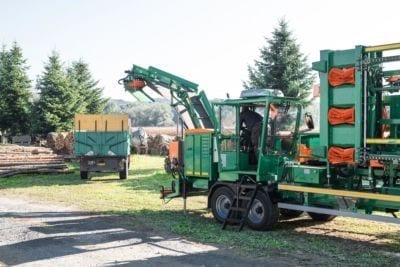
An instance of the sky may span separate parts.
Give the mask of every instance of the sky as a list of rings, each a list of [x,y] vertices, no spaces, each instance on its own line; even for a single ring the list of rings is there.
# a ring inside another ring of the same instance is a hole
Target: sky
[[[334,50],[349,49],[359,45],[366,46],[400,42],[397,11],[400,10],[400,1],[382,0],[373,4],[367,1],[336,0],[334,1],[292,0],[269,1],[265,0],[139,0],[0,0],[0,44],[10,47],[15,40],[22,47],[29,69],[28,74],[33,81],[42,73],[44,64],[53,50],[58,51],[66,66],[75,60],[82,59],[87,62],[94,77],[104,89],[104,97],[135,101],[117,82],[133,64],[145,67],[154,66],[198,84],[200,89],[205,91],[209,98],[224,98],[228,92],[231,97],[239,96],[243,83],[248,77],[247,67],[259,58],[260,50],[266,43],[266,38],[270,38],[280,19],[285,18],[309,64],[319,60],[320,50],[330,49]]]

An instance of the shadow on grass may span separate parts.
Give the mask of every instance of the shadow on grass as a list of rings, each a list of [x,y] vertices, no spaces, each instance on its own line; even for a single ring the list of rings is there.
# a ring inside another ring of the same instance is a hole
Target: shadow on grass
[[[3,238],[0,248],[0,262],[7,266],[30,263],[39,264],[67,265],[79,263],[83,265],[101,265],[172,266],[205,266],[276,266],[267,262],[234,255],[221,253],[217,247],[195,245],[175,236],[158,234],[130,217],[114,215],[101,215],[96,213],[78,212],[11,212],[0,214],[0,219],[13,219],[11,231],[18,229],[30,234],[24,238],[16,239],[13,232],[8,233],[7,238]],[[41,223],[32,223],[26,220],[20,220],[21,218],[38,219]],[[116,259],[116,252],[120,257]]]
[[[325,231],[318,231],[318,227],[323,227],[324,223],[314,221],[310,218],[304,217],[294,220],[281,221],[274,230],[262,232],[252,230],[247,227],[239,233],[236,226],[230,226],[225,230],[212,218],[207,210],[202,209],[197,211],[189,210],[186,218],[180,210],[156,211],[150,210],[130,211],[122,214],[128,214],[149,227],[168,233],[172,233],[194,241],[203,242],[220,246],[233,248],[245,255],[256,257],[267,257],[279,255],[290,255],[296,260],[294,264],[301,262],[305,265],[360,265],[379,266],[384,263],[398,263],[400,248],[399,234],[379,232],[375,234],[376,238],[385,238],[381,242],[359,239],[355,236],[347,236],[347,229],[335,229],[337,235],[327,235],[330,225],[324,226]],[[309,231],[298,231],[298,228],[310,227]],[[382,258],[383,252],[388,253]],[[112,214],[119,214],[118,211]]]
[[[122,181],[120,182],[125,182],[131,180],[140,179],[146,177],[152,177],[155,173],[161,171],[158,169],[151,169],[141,170],[139,171],[130,169],[128,172],[128,179],[119,179],[119,172],[90,172],[89,175],[91,181],[95,181],[108,182],[106,181],[114,182],[118,180]]]
[[[0,213],[0,220],[16,219],[11,229],[19,229],[21,222],[37,219],[41,222],[29,226],[29,230],[40,234],[33,239],[7,243],[3,242],[0,246],[0,261],[7,265],[20,264],[70,255],[76,255],[114,249],[121,249],[142,244],[149,244],[153,246],[155,242],[154,236],[160,236],[163,241],[171,242],[185,238],[193,241],[204,242],[214,246],[233,249],[241,257],[228,261],[224,257],[215,256],[217,260],[214,265],[218,263],[223,266],[241,266],[232,264],[239,262],[244,266],[248,266],[251,261],[242,258],[243,254],[250,257],[268,257],[275,262],[284,262],[290,265],[355,265],[353,264],[375,266],[386,264],[397,263],[398,257],[389,254],[379,258],[379,253],[386,252],[399,252],[399,234],[378,233],[377,238],[386,238],[386,243],[376,243],[337,236],[328,236],[324,231],[312,232],[298,232],[298,228],[309,227],[319,231],[323,224],[317,224],[306,217],[281,222],[275,230],[266,232],[258,232],[246,228],[239,233],[236,227],[231,226],[226,230],[221,230],[221,224],[217,224],[206,209],[189,210],[188,215],[184,216],[181,210],[164,210],[158,211],[143,209],[144,210],[109,211],[101,213],[83,212],[12,212]],[[179,256],[173,263],[202,265],[207,262],[201,253],[188,254],[183,249],[178,251]],[[162,263],[167,264],[172,259],[167,255],[154,255],[150,261],[144,260],[122,261],[121,264],[151,264]],[[176,253],[176,248],[162,247],[172,253]],[[346,234],[346,230],[335,229]],[[289,254],[291,259],[286,259]]]
[[[122,184],[127,187],[135,183],[138,179],[142,180],[146,183],[156,184],[157,180],[161,175],[156,173],[160,171],[159,169],[152,169],[140,170],[140,172],[130,169],[128,179],[119,179],[119,172],[90,172],[89,175],[90,179],[86,180],[80,178],[80,173],[79,168],[73,167],[69,169],[73,172],[66,174],[26,174],[18,175],[6,178],[0,178],[0,189],[17,188],[26,188],[34,186],[52,186],[56,185],[61,186],[75,185],[91,183],[113,183],[117,182]]]

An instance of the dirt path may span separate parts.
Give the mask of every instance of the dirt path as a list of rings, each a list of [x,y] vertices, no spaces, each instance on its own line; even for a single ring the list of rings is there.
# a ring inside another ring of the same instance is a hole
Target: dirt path
[[[136,226],[127,223],[123,217],[115,216],[107,216],[79,211],[77,208],[45,204],[30,200],[11,197],[0,197],[0,265],[43,266],[190,266],[281,266],[288,265],[280,262],[270,262],[264,259],[255,260],[241,257],[234,255],[234,251],[222,250],[216,247],[192,242],[176,237],[165,236],[148,229],[144,226]]]

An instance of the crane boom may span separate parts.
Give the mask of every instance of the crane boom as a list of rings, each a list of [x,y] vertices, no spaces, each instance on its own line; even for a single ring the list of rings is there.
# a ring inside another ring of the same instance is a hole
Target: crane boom
[[[171,106],[176,108],[180,114],[186,128],[210,128],[214,129],[217,124],[215,115],[210,103],[203,90],[199,92],[198,84],[192,82],[172,74],[151,66],[147,69],[136,65],[133,65],[132,69],[125,72],[128,74],[125,78],[121,79],[124,85],[126,91],[130,92],[138,101],[145,102],[154,102],[154,100],[146,90],[149,89],[162,97],[170,100]]]

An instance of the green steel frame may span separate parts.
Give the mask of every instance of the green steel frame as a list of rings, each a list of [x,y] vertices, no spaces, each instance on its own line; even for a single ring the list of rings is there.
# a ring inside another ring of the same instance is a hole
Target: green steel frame
[[[383,52],[387,50],[400,49],[400,44],[371,47],[357,46],[352,49],[338,51],[322,50],[320,61],[313,63],[313,69],[318,71],[320,75],[321,96],[320,107],[320,133],[299,133],[302,110],[299,99],[278,96],[267,89],[260,94],[210,103],[203,91],[198,92],[198,85],[164,71],[151,67],[145,69],[134,65],[123,80],[126,89],[136,97],[140,94],[151,100],[150,96],[141,88],[132,89],[128,86],[129,82],[137,79],[142,80],[154,91],[165,97],[157,86],[163,87],[168,90],[172,106],[184,108],[183,112],[187,111],[195,129],[210,128],[210,131],[186,131],[184,138],[183,153],[184,163],[178,181],[173,184],[175,192],[165,197],[170,198],[206,192],[211,196],[215,185],[235,185],[244,177],[249,177],[262,185],[265,191],[283,207],[307,211],[315,209],[329,214],[329,210],[335,210],[331,214],[362,212],[369,215],[376,210],[396,213],[400,208],[400,146],[400,96],[391,94],[400,90],[400,80],[389,83],[384,82],[393,75],[400,75],[400,70],[387,70],[383,68],[383,63],[400,61],[400,56],[385,57]],[[241,106],[252,105],[264,108],[263,125],[257,163],[248,163],[248,152],[241,150],[239,117]],[[289,149],[282,149],[282,140],[276,140],[272,149],[266,149],[270,110],[268,106],[272,103],[296,107],[295,126],[290,136],[292,142]],[[328,81],[329,71],[333,68],[348,68],[354,67],[355,84],[345,84],[338,86],[331,86]],[[354,124],[331,125],[326,118],[331,107],[340,108],[354,108]],[[354,148],[354,163],[333,164],[328,157],[328,150],[334,146],[344,148]],[[236,123],[234,132],[225,135],[221,123],[222,111],[224,107],[232,107]],[[308,161],[299,163],[299,145],[305,145],[313,151]],[[205,114],[213,127],[205,127],[203,121]],[[390,116],[384,117],[383,107],[390,111]],[[195,107],[200,103],[202,107],[201,112]],[[372,164],[372,160],[377,160],[378,165]],[[230,151],[224,148],[230,143]]]

